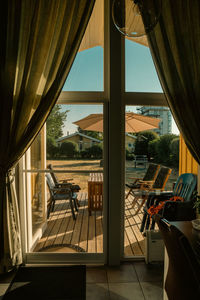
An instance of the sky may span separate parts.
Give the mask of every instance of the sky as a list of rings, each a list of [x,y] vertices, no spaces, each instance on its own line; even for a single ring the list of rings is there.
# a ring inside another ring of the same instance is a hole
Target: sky
[[[131,41],[127,40],[125,42],[125,77],[126,75],[125,85],[126,91],[139,92],[163,92],[159,82],[151,56],[149,48]],[[95,47],[78,53],[63,88],[63,91],[103,91],[103,51],[102,47]],[[102,105],[63,105],[63,110],[68,109],[67,119],[64,130],[64,135],[73,133],[73,132],[77,131],[77,127],[71,123],[80,119],[92,113],[100,113],[104,110]],[[172,121],[172,133],[179,134],[179,132],[174,121]],[[135,107],[132,111],[136,111]]]

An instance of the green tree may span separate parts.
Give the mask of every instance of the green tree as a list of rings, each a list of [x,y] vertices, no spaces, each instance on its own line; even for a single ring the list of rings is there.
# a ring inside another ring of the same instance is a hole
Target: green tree
[[[103,133],[95,131],[92,131],[84,130],[79,127],[78,128],[78,132],[94,138],[101,140],[103,140]]]
[[[56,144],[56,140],[63,135],[63,129],[65,120],[66,122],[67,114],[68,110],[64,111],[61,111],[61,106],[59,105],[55,105],[50,114],[47,120],[46,124],[47,132],[46,136],[47,142],[47,157],[50,158],[56,158],[59,154],[59,148]]]
[[[171,155],[170,153],[171,157],[170,155],[171,164],[173,167],[178,168],[179,164],[179,137],[178,137],[176,138],[175,138],[171,141],[170,145]]]
[[[157,162],[158,160],[158,148],[157,150],[158,144],[160,139],[159,138],[154,140],[153,140],[149,142],[148,147],[148,152],[150,157],[152,161]]]
[[[158,161],[164,164],[169,165],[171,164],[171,143],[176,137],[177,139],[177,135],[173,134],[164,134],[166,135],[161,136],[159,140],[159,142],[157,146],[158,156]]]
[[[55,140],[59,138],[63,135],[63,129],[65,120],[66,122],[67,114],[68,110],[64,111],[61,111],[61,105],[55,105],[50,114],[48,118],[46,123],[47,127],[47,138],[51,137],[51,138]]]
[[[137,134],[137,138],[135,144],[135,149],[134,153],[137,155],[141,154],[143,155],[147,155],[148,159],[150,159],[150,154],[148,148],[149,142],[150,142],[158,138],[158,134],[153,131],[144,131]]]

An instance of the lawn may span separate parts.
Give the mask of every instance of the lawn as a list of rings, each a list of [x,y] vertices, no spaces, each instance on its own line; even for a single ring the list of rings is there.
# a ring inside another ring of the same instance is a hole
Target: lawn
[[[51,163],[52,164],[54,169],[61,170],[63,169],[68,171],[73,170],[79,170],[83,171],[83,173],[58,173],[56,174],[60,181],[62,179],[72,178],[74,183],[80,185],[82,191],[87,192],[87,183],[89,176],[89,174],[84,172],[86,169],[88,172],[88,170],[92,172],[99,170],[99,171],[103,171],[103,169],[100,165],[100,160],[48,160],[47,164]],[[131,177],[138,177],[142,178],[144,176],[146,169],[142,168],[134,168],[134,166],[133,161],[126,161],[126,177],[125,181],[128,182],[132,181],[128,178]],[[178,176],[178,170],[173,169],[171,174],[166,185],[166,190],[172,190],[173,183],[175,182]]]

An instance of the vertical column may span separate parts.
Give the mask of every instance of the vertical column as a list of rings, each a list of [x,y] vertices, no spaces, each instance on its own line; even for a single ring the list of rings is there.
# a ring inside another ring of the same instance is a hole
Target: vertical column
[[[124,138],[125,134],[124,123],[124,73],[124,39],[113,23],[111,15],[112,5],[112,0],[110,2],[110,18],[109,23],[110,27],[109,38],[110,36],[109,53],[109,75],[110,73],[109,81],[109,136],[109,175],[108,220],[108,261],[109,265],[118,265],[120,262],[121,250],[123,245],[122,238],[123,229],[124,225],[123,218],[124,180],[124,161],[125,153]]]

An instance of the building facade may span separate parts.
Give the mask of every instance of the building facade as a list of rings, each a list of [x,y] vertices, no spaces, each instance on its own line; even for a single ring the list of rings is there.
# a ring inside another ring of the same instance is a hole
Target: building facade
[[[57,140],[58,145],[65,142],[73,142],[77,144],[78,146],[78,150],[81,151],[86,150],[88,148],[92,147],[94,145],[101,144],[102,142],[103,141],[94,138],[90,136],[88,136],[78,132],[75,132],[75,133],[62,137]]]
[[[172,133],[172,116],[169,108],[167,107],[146,106],[142,106],[136,109],[143,115],[161,119],[160,120],[159,126],[160,127],[154,130],[158,135],[160,135],[168,134]]]

